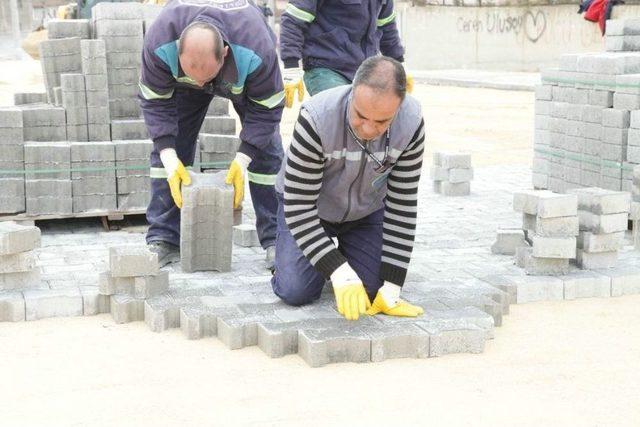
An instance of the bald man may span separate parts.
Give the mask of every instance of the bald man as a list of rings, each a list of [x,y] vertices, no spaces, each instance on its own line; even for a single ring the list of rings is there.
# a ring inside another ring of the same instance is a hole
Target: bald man
[[[416,317],[423,313],[423,309],[400,299],[413,247],[417,215],[417,199],[424,147],[424,122],[419,101],[406,94],[407,79],[402,65],[396,60],[381,56],[367,58],[358,68],[352,85],[339,86],[322,92],[303,104],[294,131],[292,141],[277,179],[276,188],[279,199],[275,273],[271,281],[274,292],[288,305],[304,305],[319,299],[326,280],[331,280],[339,313],[349,320],[357,320],[362,314]],[[331,238],[338,241],[337,248]]]
[[[140,98],[145,121],[154,145],[151,157],[151,200],[147,210],[147,219],[150,225],[147,236],[150,249],[158,254],[161,265],[179,260],[181,187],[190,183],[188,169],[193,163],[197,148],[197,137],[212,98],[219,95],[230,100],[241,121],[240,146],[227,174],[227,183],[234,185],[234,208],[240,205],[244,196],[245,174],[248,174],[250,191],[256,214],[256,225],[261,245],[266,250],[267,268],[273,267],[277,204],[274,189],[275,177],[282,161],[283,153],[279,130],[284,94],[273,32],[269,29],[260,10],[248,0],[174,0],[165,7],[145,35],[140,82]]]

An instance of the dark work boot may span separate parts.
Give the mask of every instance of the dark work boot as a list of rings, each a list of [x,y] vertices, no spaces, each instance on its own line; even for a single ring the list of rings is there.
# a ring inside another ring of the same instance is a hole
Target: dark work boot
[[[180,251],[179,247],[169,243],[162,241],[154,241],[148,244],[148,246],[150,251],[158,254],[158,260],[160,269],[161,268],[169,264],[179,262],[180,260]]]

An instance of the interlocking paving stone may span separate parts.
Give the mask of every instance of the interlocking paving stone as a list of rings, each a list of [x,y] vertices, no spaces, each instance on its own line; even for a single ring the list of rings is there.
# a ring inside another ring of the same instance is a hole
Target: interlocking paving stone
[[[270,358],[298,353],[313,366],[346,361],[369,362],[402,357],[421,358],[460,352],[481,353],[487,340],[494,336],[494,327],[507,320],[510,303],[601,295],[609,280],[613,296],[640,293],[640,260],[628,243],[620,252],[619,267],[596,271],[598,286],[575,268],[562,278],[528,276],[513,264],[513,256],[493,255],[490,250],[497,228],[513,228],[522,226],[522,215],[511,210],[513,192],[529,186],[530,174],[519,167],[479,168],[475,172],[476,193],[466,198],[442,198],[422,183],[419,203],[431,206],[417,219],[416,242],[402,297],[425,308],[425,315],[415,319],[384,316],[364,317],[353,323],[338,315],[331,287],[326,285],[319,302],[303,307],[289,307],[274,296],[269,282],[271,275],[260,265],[265,253],[261,248],[233,246],[231,271],[184,273],[178,264],[165,269],[170,275],[169,291],[144,300],[126,295],[101,296],[97,271],[109,270],[109,246],[144,245],[144,229],[134,233],[127,230],[105,232],[92,225],[79,226],[73,223],[56,223],[42,230],[42,248],[36,250],[45,290],[78,292],[83,315],[91,315],[110,310],[116,323],[146,321],[150,329],[158,332],[171,328],[180,328],[187,340],[218,336],[230,349],[256,345]],[[243,214],[245,223],[253,221],[254,215],[247,201]],[[127,291],[135,287],[135,279],[118,278]],[[20,320],[20,291],[12,297]],[[0,295],[0,317],[5,312]]]

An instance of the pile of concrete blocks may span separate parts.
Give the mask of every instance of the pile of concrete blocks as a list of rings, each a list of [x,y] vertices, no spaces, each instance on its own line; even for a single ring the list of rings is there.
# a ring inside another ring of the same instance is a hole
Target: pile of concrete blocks
[[[233,210],[233,188],[225,183],[226,171],[208,174],[192,173],[192,185],[182,187],[183,206],[181,210],[180,248],[181,252],[181,265],[183,272],[206,271],[214,270],[222,272],[231,270]]]
[[[576,257],[576,237],[579,231],[578,206],[577,196],[572,194],[559,194],[544,190],[527,190],[514,193],[513,207],[515,211],[523,214],[523,228],[526,234],[526,239],[530,246],[521,246],[516,249],[516,264],[524,269],[528,275],[561,275],[569,272],[569,260]]]
[[[145,209],[149,203],[150,197],[150,178],[149,159],[153,146],[152,140],[142,139],[141,140],[119,141],[114,141],[116,160],[117,194],[117,200],[118,210],[123,211]]]
[[[626,192],[619,192],[597,188],[570,189],[571,194],[575,194],[578,198],[578,212],[580,232],[578,236],[576,260],[579,267],[586,270],[608,268],[615,267],[618,255],[618,251],[623,245],[629,215],[630,203],[630,194]]]
[[[36,266],[36,259],[34,249],[40,247],[40,229],[34,226],[26,226],[11,222],[0,222],[0,321],[20,321],[25,320],[25,312],[24,303],[20,291],[28,289],[41,287],[40,269]],[[13,305],[14,300],[19,302]]]
[[[93,141],[91,142],[71,142],[71,149],[73,213],[96,211],[113,211],[117,209],[115,163],[115,144],[110,141]]]
[[[145,246],[120,246],[109,248],[109,270],[100,274],[99,279],[99,294],[110,297],[110,309],[115,323],[125,323],[144,320],[144,304],[146,299],[163,294],[168,290],[169,282],[169,275],[167,271],[160,271],[157,254],[152,252]]]
[[[61,82],[62,104],[66,113],[67,140],[71,141],[88,141],[88,123],[85,79],[84,74],[78,73],[76,74],[62,74],[60,78]]]
[[[87,39],[91,39],[92,34],[91,23],[89,19],[51,19],[46,23],[47,37],[50,39],[74,38]]]
[[[55,92],[55,88],[59,88],[61,83],[60,79],[60,75],[64,73],[82,73],[81,64],[81,50],[79,37],[72,37],[70,38],[64,38],[44,40],[39,44],[39,52],[45,86],[47,90],[48,102],[55,103],[56,99]]]
[[[470,182],[473,178],[473,170],[471,166],[471,155],[466,153],[459,153],[437,152],[433,156],[433,166],[431,169],[431,177],[433,181],[433,186],[434,192],[447,196],[465,196],[470,194]]]
[[[606,31],[605,46],[606,50],[615,52],[620,51],[640,51],[640,18],[629,19],[608,20],[606,24]]]
[[[51,215],[55,214],[66,215],[71,214],[73,210],[71,176],[71,152],[69,143],[62,141],[49,142],[28,141],[24,142],[26,189],[26,211],[28,215]]]
[[[620,51],[611,52],[561,55],[559,69],[542,70],[542,84],[536,88],[533,182],[534,188],[550,190],[563,193],[572,188],[597,187],[618,191],[631,191],[633,164],[640,163],[640,147],[628,143],[630,111],[640,109],[640,52],[632,52],[627,49],[615,49]],[[631,36],[640,30],[638,19],[607,21],[607,43],[625,46],[620,40]],[[610,34],[610,27],[614,33]]]
[[[111,139],[110,126],[110,113],[108,103],[109,99],[106,54],[106,48],[103,40],[81,40],[82,71],[85,77],[86,99],[87,116],[88,138],[89,141],[107,141]]]
[[[141,54],[143,43],[143,21],[140,17],[139,10],[127,14],[126,9],[112,8],[101,8],[94,16],[96,38],[104,40],[106,49],[106,57],[108,73],[109,95],[110,95],[109,106],[112,119],[119,118],[140,117],[140,110],[138,98],[141,60]]]
[[[111,121],[111,136],[113,141],[140,140],[149,139],[148,129],[143,119],[120,119]]]
[[[4,108],[0,110],[0,150],[2,154],[0,157],[0,190],[0,214],[16,213],[24,211],[25,207],[25,189],[24,166],[24,149],[22,119],[22,113],[19,109],[13,108]]]

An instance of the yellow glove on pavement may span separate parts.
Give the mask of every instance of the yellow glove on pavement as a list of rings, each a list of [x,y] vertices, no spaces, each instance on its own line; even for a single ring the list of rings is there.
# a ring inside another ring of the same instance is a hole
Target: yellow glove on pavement
[[[412,93],[414,86],[414,80],[412,76],[407,74],[406,77],[406,89],[408,93]]]
[[[416,317],[424,313],[423,308],[408,303],[399,298],[401,287],[386,281],[385,281],[384,285],[379,289],[371,307],[365,314],[374,315],[381,313],[392,316],[409,317]]]
[[[160,153],[160,158],[167,174],[167,179],[172,197],[177,207],[181,209],[183,204],[181,190],[182,184],[187,186],[191,184],[191,177],[181,161],[178,158],[175,149],[171,148],[165,148]]]
[[[367,294],[362,282],[346,261],[331,275],[331,279],[334,290],[338,312],[348,320],[357,320],[362,313],[363,315],[371,305]]]
[[[226,184],[232,184],[234,188],[234,201],[233,208],[236,209],[241,205],[244,197],[245,179],[245,172],[251,160],[251,158],[245,154],[238,152],[231,164],[225,180]]]
[[[287,108],[291,108],[293,104],[296,91],[298,91],[298,101],[302,102],[304,95],[304,85],[302,77],[303,77],[303,71],[299,66],[294,68],[286,68],[283,70],[283,74],[285,98],[285,105]]]

